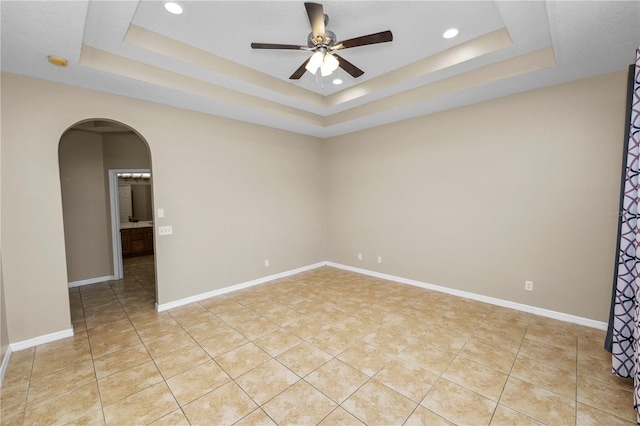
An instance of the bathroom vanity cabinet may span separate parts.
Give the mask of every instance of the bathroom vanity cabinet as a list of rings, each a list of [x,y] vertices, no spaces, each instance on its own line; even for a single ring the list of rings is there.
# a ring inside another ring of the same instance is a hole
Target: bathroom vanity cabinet
[[[121,244],[123,257],[142,255],[153,254],[153,227],[136,227],[132,228],[120,229],[121,237]]]

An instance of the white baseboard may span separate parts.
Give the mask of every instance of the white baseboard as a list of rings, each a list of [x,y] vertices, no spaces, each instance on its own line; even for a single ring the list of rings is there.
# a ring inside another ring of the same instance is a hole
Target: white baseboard
[[[40,336],[22,341],[10,344],[10,348],[12,352],[21,351],[19,350],[27,349],[39,345],[70,337],[74,336],[73,327],[68,329],[64,330]]]
[[[156,310],[160,312],[203,300],[212,297],[243,289],[324,266],[328,266],[370,276],[449,294],[460,297],[530,313],[559,320],[602,330],[607,330],[607,323],[573,315],[519,303],[454,289],[387,274],[327,261],[325,261],[303,267],[264,277],[170,302],[163,304],[156,304]],[[73,336],[73,328],[64,330],[10,344],[0,367],[0,387],[12,353],[18,351]],[[95,278],[101,282],[111,279],[111,277]]]
[[[93,284],[99,283],[107,281],[114,280],[116,276],[102,276],[104,277],[99,277],[82,280],[71,282],[68,283],[68,287],[71,288],[76,287]]]
[[[415,280],[346,265],[328,261],[318,263],[249,281],[170,302],[162,304],[156,304],[156,311],[161,312],[220,295],[243,289],[313,269],[323,266],[328,266],[361,274],[410,285],[482,302],[559,320],[606,331],[608,323],[556,311],[487,296],[422,282]]]
[[[314,264],[272,275],[241,283],[215,290],[162,304],[156,304],[156,311],[160,312],[175,308],[192,303],[216,296],[243,289],[268,282],[274,280],[303,272],[327,265],[327,262],[321,262]]]
[[[0,366],[0,386],[1,388],[5,375],[12,353],[11,347],[9,346]]]
[[[368,270],[332,262],[324,262],[329,266],[358,273],[414,286],[449,294],[460,297],[487,303],[533,314],[602,330],[606,330],[608,325],[607,323],[573,315],[528,305],[454,289],[449,288],[391,275]]]

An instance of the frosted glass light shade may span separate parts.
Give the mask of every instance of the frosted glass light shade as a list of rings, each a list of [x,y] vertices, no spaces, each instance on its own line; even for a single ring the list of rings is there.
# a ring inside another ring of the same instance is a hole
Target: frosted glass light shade
[[[323,63],[323,53],[316,51],[311,57],[309,61],[305,67],[307,71],[311,72],[314,75]]]
[[[327,76],[329,75],[338,68],[339,64],[339,62],[334,56],[330,54],[326,54],[324,58],[324,60],[321,67],[321,72],[322,76]]]

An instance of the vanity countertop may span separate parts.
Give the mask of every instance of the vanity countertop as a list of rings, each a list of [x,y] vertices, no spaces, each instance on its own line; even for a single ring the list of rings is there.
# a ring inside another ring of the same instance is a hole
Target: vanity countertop
[[[120,229],[142,228],[149,227],[153,227],[153,221],[141,221],[137,222],[132,222],[120,223]]]

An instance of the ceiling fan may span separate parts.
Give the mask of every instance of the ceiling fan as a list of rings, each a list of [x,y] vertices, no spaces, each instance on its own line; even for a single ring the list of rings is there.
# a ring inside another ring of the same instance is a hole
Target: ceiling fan
[[[314,3],[304,3],[312,30],[308,37],[307,46],[265,43],[251,43],[252,49],[269,49],[302,50],[314,52],[289,78],[296,80],[301,78],[306,70],[315,75],[319,69],[322,76],[328,76],[339,67],[343,69],[353,77],[357,78],[365,73],[363,71],[334,52],[339,50],[379,43],[390,42],[394,39],[390,30],[337,42],[335,33],[325,28],[328,23],[328,16],[324,14],[322,4]]]

